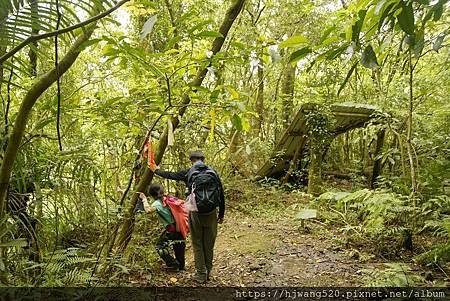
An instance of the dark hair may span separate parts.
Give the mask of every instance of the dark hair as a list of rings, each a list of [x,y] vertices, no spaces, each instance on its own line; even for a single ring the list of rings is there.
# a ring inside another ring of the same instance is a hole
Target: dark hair
[[[155,199],[162,199],[164,195],[164,189],[162,185],[157,183],[153,183],[149,185],[147,190],[147,194],[151,196]]]
[[[204,161],[205,157],[202,151],[198,150],[199,151],[194,151],[190,153],[189,159],[192,161],[197,161],[199,160]]]

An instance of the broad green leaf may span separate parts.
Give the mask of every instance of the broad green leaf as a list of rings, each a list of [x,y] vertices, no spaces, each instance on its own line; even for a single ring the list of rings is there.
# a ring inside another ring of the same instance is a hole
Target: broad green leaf
[[[203,31],[198,34],[195,35],[198,37],[211,37],[215,38],[218,37],[222,37],[223,39],[223,35],[219,32],[215,31]]]
[[[347,74],[346,77],[340,86],[337,95],[339,96],[341,91],[342,91],[345,86],[350,78],[352,74],[356,68],[358,64],[358,62],[356,62],[351,68]]]
[[[378,67],[378,63],[377,60],[376,55],[371,45],[368,45],[364,50],[361,59],[361,64],[365,67],[371,69]]]
[[[330,50],[325,53],[325,58],[328,60],[333,60],[340,56],[343,52],[347,50],[347,49],[350,44],[351,43],[346,43],[341,46],[337,48],[333,49]]]
[[[305,220],[306,219],[312,219],[317,217],[317,210],[313,209],[301,209],[303,210],[299,211],[295,217],[297,219]]]
[[[322,35],[319,41],[319,44],[322,44],[328,37],[333,30],[335,30],[336,27],[334,26],[332,26],[325,30],[325,31]]]
[[[434,10],[433,21],[438,21],[441,17],[443,13],[443,7],[446,0],[441,0],[433,7],[435,8]]]
[[[241,117],[241,119],[242,129],[246,132],[250,131],[251,126],[250,125],[249,119],[245,117]]]
[[[141,41],[147,37],[152,31],[155,24],[157,20],[157,16],[156,14],[152,16],[144,23],[144,24],[142,29],[140,33],[140,37]]]
[[[423,30],[421,30],[415,35],[414,52],[415,57],[420,57],[421,54],[425,44],[424,35],[424,34]]]
[[[281,48],[291,47],[295,47],[299,46],[308,42],[308,40],[306,37],[302,36],[293,36],[280,43],[279,46]]]
[[[379,20],[378,25],[378,30],[380,30],[384,23],[386,18],[389,16],[392,18],[392,16],[390,16],[391,11],[397,7],[397,3],[394,2],[386,6],[386,8],[384,9],[382,14]]]
[[[212,103],[216,103],[221,91],[219,90],[214,90],[210,95],[210,102]]]
[[[103,40],[101,39],[92,39],[90,40],[89,40],[81,44],[79,48],[81,51],[89,47],[90,46],[94,45]]]
[[[401,11],[397,17],[398,22],[401,29],[408,34],[413,35],[415,30],[414,18],[414,14],[412,6],[412,3],[407,4],[403,1],[401,1]]]
[[[358,46],[359,42],[359,37],[364,21],[367,11],[368,10],[362,10],[358,12],[358,19],[352,27],[352,36],[351,40],[357,44]]]
[[[231,94],[233,100],[234,99],[239,99],[240,96],[238,92],[231,86],[227,86],[225,87],[227,91]]]
[[[235,114],[232,117],[231,121],[233,125],[233,126],[237,129],[235,130],[242,131],[242,121],[239,115]]]
[[[382,11],[381,10],[388,1],[389,0],[381,0],[383,1],[379,1],[375,8],[375,12],[374,10],[375,15],[380,15],[378,14]]]
[[[167,42],[166,47],[165,49],[167,50],[173,48],[175,44],[177,44],[181,39],[181,37],[180,36],[176,36],[174,37]]]
[[[0,248],[11,247],[23,247],[27,246],[27,241],[24,239],[18,239],[14,240],[1,243],[0,244]]]
[[[298,50],[291,54],[290,58],[289,59],[289,63],[293,63],[298,61],[303,58],[307,55],[312,52],[312,49],[309,47],[305,47],[303,48]]]

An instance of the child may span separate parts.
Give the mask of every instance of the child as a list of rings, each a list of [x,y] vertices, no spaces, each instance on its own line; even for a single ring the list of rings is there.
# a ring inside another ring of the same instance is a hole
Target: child
[[[155,200],[150,206],[144,193],[140,194],[145,211],[148,213],[156,211],[159,220],[165,229],[156,243],[156,251],[166,264],[169,269],[176,271],[184,270],[185,266],[185,240],[182,234],[176,230],[175,220],[168,206],[164,205],[164,190],[161,184],[151,184],[148,186],[147,193]],[[170,249],[171,245],[175,254],[175,258],[172,257]]]

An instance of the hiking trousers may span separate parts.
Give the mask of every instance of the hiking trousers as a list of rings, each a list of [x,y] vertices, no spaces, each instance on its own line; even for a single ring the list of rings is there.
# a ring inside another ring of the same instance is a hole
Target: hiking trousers
[[[155,247],[158,254],[163,260],[167,266],[171,268],[175,268],[184,269],[185,265],[185,241],[183,237],[180,232],[169,232],[165,230],[161,235],[158,240]],[[173,248],[175,259],[171,254],[171,248]]]
[[[189,212],[189,222],[190,232],[194,254],[195,265],[196,273],[206,278],[207,274],[211,271],[213,260],[213,251],[216,238],[218,221],[217,216],[217,211],[215,208],[212,212],[208,213]]]

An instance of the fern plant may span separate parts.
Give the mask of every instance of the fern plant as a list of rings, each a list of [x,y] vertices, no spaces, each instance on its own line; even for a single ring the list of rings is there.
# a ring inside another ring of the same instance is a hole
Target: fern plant
[[[425,283],[425,279],[418,275],[414,274],[412,270],[408,265],[400,263],[386,263],[387,268],[383,270],[376,269],[365,270],[366,278],[366,286],[379,287],[393,286],[396,287],[410,287],[417,286],[421,284]]]
[[[96,260],[94,256],[87,254],[81,254],[81,250],[77,248],[69,248],[62,250],[58,250],[46,257],[43,263],[33,264],[25,269],[28,270],[37,270],[41,272],[40,277],[37,278],[40,282],[39,285],[44,286],[79,286],[83,285],[85,286],[97,280],[93,272]]]

